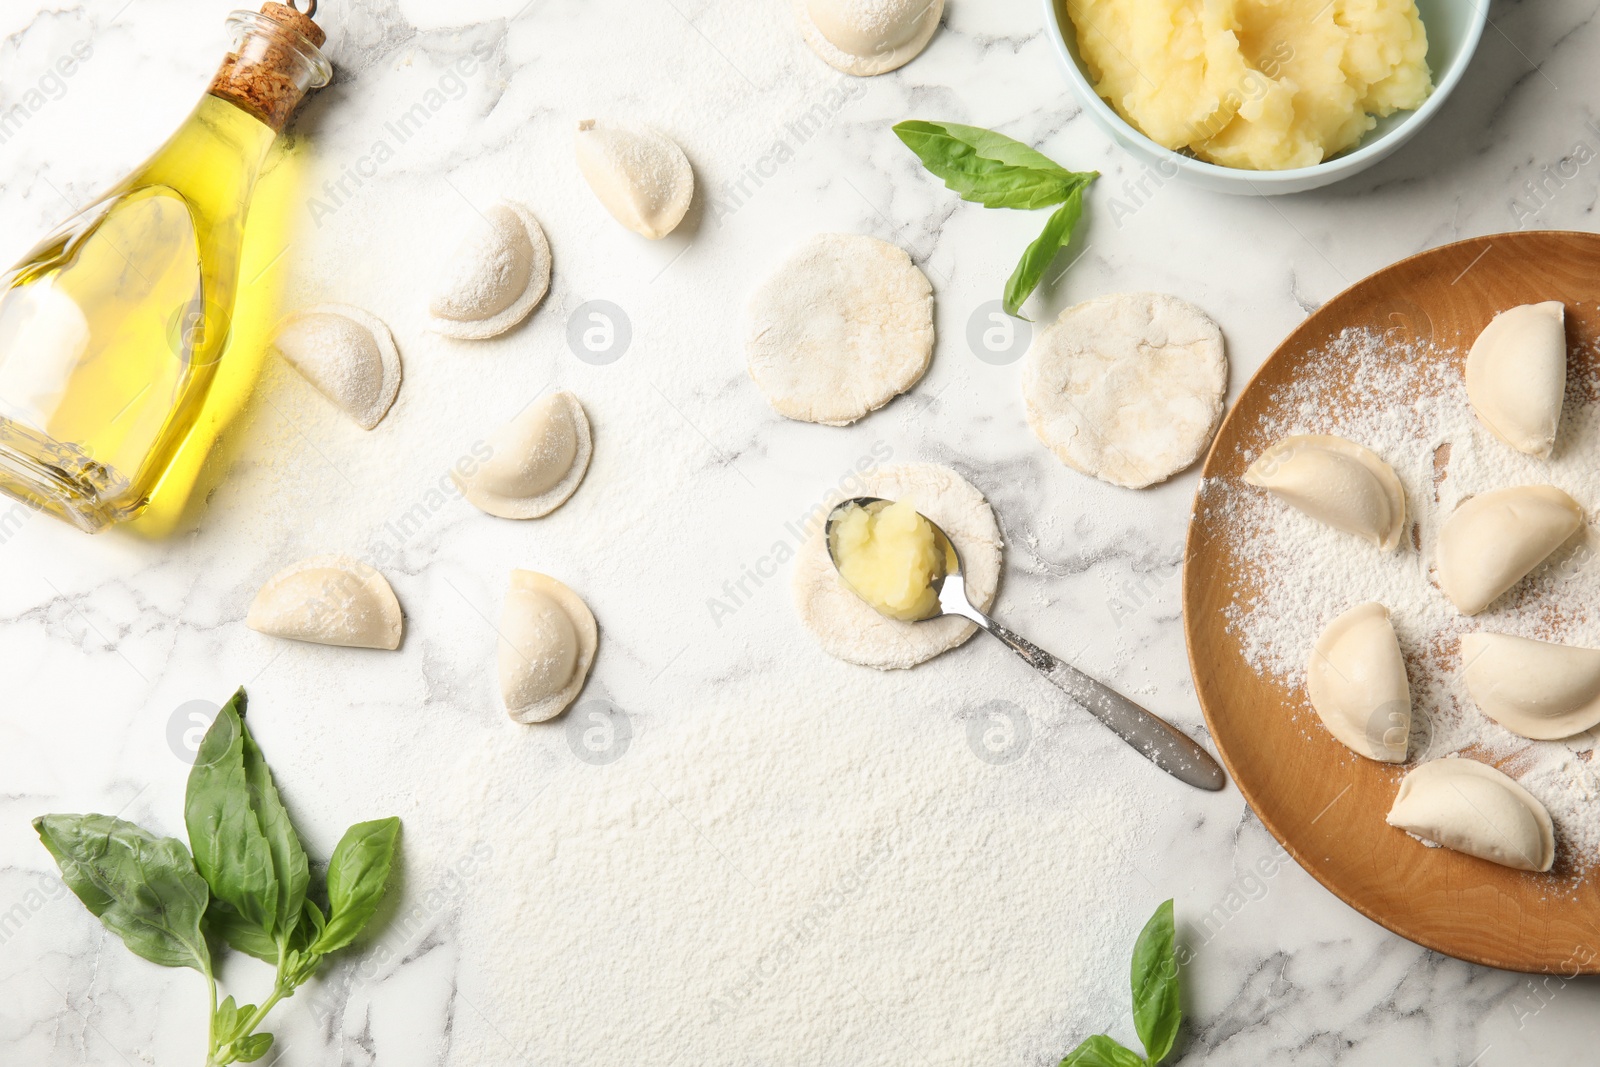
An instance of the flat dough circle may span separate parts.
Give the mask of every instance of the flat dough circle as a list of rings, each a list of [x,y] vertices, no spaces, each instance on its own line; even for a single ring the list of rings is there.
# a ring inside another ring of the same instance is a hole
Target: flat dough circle
[[[1028,421],[1037,436],[1065,465],[1119,486],[1141,488],[1164,480],[1192,464],[1205,450],[1220,424],[1229,371],[1220,328],[1198,308],[1173,296],[1151,293],[1108,294],[1069,308],[1032,343],[1023,365],[1022,386]]]
[[[875,238],[848,234],[818,234],[799,248],[752,296],[748,310],[746,344],[749,373],[772,407],[787,418],[829,425],[848,425],[915,385],[928,368],[934,341],[932,286],[903,249]]]
[[[828,556],[822,520],[798,550],[792,577],[792,589],[800,620],[826,652],[846,661],[883,670],[913,667],[963,643],[977,628],[971,623],[953,616],[914,624],[884,617],[844,585]],[[945,531],[961,556],[968,596],[979,610],[987,610],[994,600],[1000,575],[1002,540],[994,515],[982,494],[954,470],[939,465],[919,463],[885,467],[862,476],[865,487],[852,494],[907,501]]]
[[[868,55],[859,55],[836,46],[818,27],[811,13],[810,0],[792,0],[797,20],[806,43],[819,57],[838,70],[854,76],[872,76],[892,71],[909,62],[924,49],[938,28],[944,8],[944,0],[878,0],[869,7],[876,7],[877,11],[868,10],[863,20],[869,27],[873,16],[893,18],[901,13],[898,9],[918,8],[915,15],[918,25],[916,33],[898,46]],[[864,8],[870,6],[855,0],[834,0],[845,10],[853,2]]]

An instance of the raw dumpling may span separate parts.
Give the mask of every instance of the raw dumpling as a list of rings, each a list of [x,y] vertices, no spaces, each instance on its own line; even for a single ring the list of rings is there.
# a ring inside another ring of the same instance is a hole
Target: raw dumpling
[[[1392,468],[1369,449],[1343,438],[1329,435],[1301,435],[1285,438],[1263,453],[1245,472],[1244,481],[1267,490],[1308,515],[1336,529],[1359,536],[1387,552],[1397,547],[1405,526],[1405,500],[1402,485]]]
[[[379,572],[361,561],[340,554],[308,558],[277,573],[260,589],[248,612],[246,624],[258,632],[291,639],[330,645],[394,650],[399,646],[402,628],[402,613],[390,585]]]
[[[484,339],[502,334],[524,319],[547,293],[551,269],[551,255],[547,239],[535,216],[524,205],[508,201],[495,205],[446,261],[439,287],[430,304],[430,328],[439,334],[462,339]]]
[[[536,401],[488,437],[490,457],[468,475],[453,469],[451,476],[468,501],[488,514],[515,519],[539,518],[555,510],[571,496],[583,478],[593,452],[589,423],[581,405],[573,394],[562,389]]]
[[[1409,739],[1411,701],[1405,664],[1387,610],[1379,603],[1364,603],[1348,610],[1328,624],[1317,639],[1307,667],[1307,690],[1313,707],[1331,734],[1355,753],[1381,762],[1404,763]]]
[[[881,74],[904,65],[922,51],[938,27],[945,0],[794,0],[797,19],[807,44],[830,65],[850,75],[865,76]]]
[[[1442,758],[1419,765],[1404,777],[1386,822],[1425,840],[1512,868],[1542,872],[1550,870],[1554,857],[1553,822],[1543,805],[1514,780],[1492,767],[1466,758]]]
[[[583,687],[597,648],[597,627],[593,615],[581,599],[560,581],[535,572],[514,569],[499,626],[498,671],[503,700],[511,718],[524,724],[552,719],[569,705]]]
[[[390,330],[382,321],[361,309],[339,304],[323,304],[303,310],[281,324],[273,341],[278,353],[326,397],[332,401],[364,429],[372,430],[392,406],[401,381],[401,363]]]
[[[1469,694],[1487,716],[1513,732],[1532,739],[1553,740],[1581,733],[1600,723],[1600,650],[1557,644],[1503,634],[1473,633],[1462,636],[1460,648],[1465,682]]]
[[[846,585],[830,559],[827,544],[826,503],[814,512],[815,518],[797,552],[791,577],[791,589],[800,621],[826,653],[848,662],[883,670],[911,668],[963,643],[977,630],[972,622],[952,616],[918,622],[906,622],[885,616]],[[862,473],[850,492],[907,503],[945,532],[962,558],[966,594],[973,605],[986,611],[995,598],[1002,567],[1002,539],[994,514],[980,491],[953,469],[928,462],[878,466]],[[733,610],[714,600],[713,605],[729,615]],[[723,618],[712,612],[719,627]]]
[[[1469,402],[1477,416],[1496,436],[1517,450],[1540,457],[1548,457],[1553,447],[1565,392],[1567,353],[1563,304],[1557,300],[1515,307],[1496,315],[1475,341],[1466,360],[1465,378]]]
[[[1525,576],[1585,524],[1584,510],[1566,493],[1552,486],[1543,485],[1514,487],[1479,494],[1462,503],[1445,521],[1438,537],[1437,560],[1439,586],[1460,611],[1468,615],[1476,614]]]
[[[749,374],[773,408],[786,418],[830,425],[847,425],[915,385],[929,367],[934,341],[932,286],[903,249],[875,238],[848,234],[819,234],[802,246],[755,292],[749,304],[746,343]]]
[[[1115,292],[1070,307],[1035,338],[1022,363],[1022,390],[1028,422],[1037,437],[1067,466],[1115,485],[1138,489],[1162,481],[1191,465],[1208,446],[1220,423],[1229,373],[1223,338],[1219,327],[1197,306],[1168,294]]]
[[[651,240],[663,238],[679,225],[691,203],[694,186],[693,172],[683,150],[664,134],[645,126],[582,120],[574,141],[577,161],[584,178],[607,211],[625,227]]]

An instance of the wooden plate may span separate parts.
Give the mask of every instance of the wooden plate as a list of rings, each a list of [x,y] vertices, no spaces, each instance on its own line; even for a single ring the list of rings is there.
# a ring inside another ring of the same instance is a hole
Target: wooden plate
[[[1341,899],[1386,928],[1420,945],[1474,963],[1528,972],[1600,973],[1600,873],[1565,872],[1542,874],[1515,871],[1444,849],[1429,849],[1384,823],[1399,777],[1391,766],[1344,758],[1345,749],[1322,729],[1306,729],[1300,683],[1283,684],[1257,674],[1245,661],[1238,639],[1227,631],[1223,610],[1255,592],[1235,550],[1249,532],[1229,527],[1217,495],[1200,492],[1189,529],[1184,572],[1184,620],[1192,674],[1209,729],[1235,783],[1264,824],[1300,864]],[[1471,343],[1496,312],[1516,305],[1557,298],[1567,306],[1570,376],[1595,375],[1595,343],[1600,337],[1600,235],[1568,232],[1526,232],[1471,239],[1405,259],[1353,285],[1303,322],[1258,371],[1228,415],[1204,464],[1204,478],[1236,480],[1270,442],[1271,394],[1313,372],[1335,383],[1348,379],[1336,358],[1307,358],[1348,327],[1392,330],[1398,343],[1433,340],[1459,368]]]

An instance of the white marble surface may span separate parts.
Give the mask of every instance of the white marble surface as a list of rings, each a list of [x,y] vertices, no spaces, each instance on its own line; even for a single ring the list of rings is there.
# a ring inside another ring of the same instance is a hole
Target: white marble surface
[[[1276,201],[1222,198],[1169,183],[1115,216],[1138,171],[1082,117],[1064,89],[1034,0],[953,0],[929,52],[897,74],[846,84],[801,46],[784,0],[328,1],[324,18],[339,76],[303,113],[296,140],[312,191],[370,152],[390,122],[477,48],[486,58],[426,128],[294,243],[283,267],[290,296],[358,302],[393,322],[407,361],[400,405],[370,438],[338,419],[300,381],[271,366],[238,435],[242,457],[194,526],[156,543],[115,533],[93,539],[20,511],[0,522],[0,1063],[195,1063],[202,995],[192,974],[162,971],[130,956],[64,892],[27,822],[44,811],[107,810],[175,832],[185,770],[168,741],[178,709],[249,684],[261,739],[317,852],[325,855],[344,823],[394,810],[407,819],[406,898],[425,918],[373,978],[300,995],[273,1015],[287,1064],[452,1063],[452,1029],[472,1018],[465,991],[515,976],[474,974],[451,931],[500,888],[492,875],[435,893],[470,828],[430,825],[432,777],[458,744],[512,734],[498,709],[487,629],[509,566],[539,566],[583,590],[605,631],[591,691],[634,715],[635,760],[649,768],[650,739],[693,728],[699,709],[783,666],[854,680],[809,647],[793,620],[782,578],[753,584],[720,621],[709,607],[833,481],[881,441],[899,458],[952,462],[987,492],[1009,540],[1000,608],[1009,621],[1197,733],[1203,730],[1183,654],[1178,569],[1194,473],[1142,494],[1116,490],[1065,471],[1022,424],[1013,367],[980,362],[964,339],[969,317],[991,299],[1041,219],[965,206],[918,171],[886,126],[910,115],[996,126],[1071,165],[1100,170],[1077,263],[1032,306],[1037,319],[1090,294],[1127,289],[1171,290],[1207,308],[1226,330],[1236,392],[1283,334],[1347,284],[1398,258],[1460,237],[1526,226],[1593,229],[1596,183],[1587,166],[1531,202],[1522,185],[1576,150],[1594,158],[1600,29],[1586,0],[1501,3],[1466,79],[1435,122],[1394,159],[1332,190]],[[1600,986],[1499,973],[1427,953],[1363,919],[1286,861],[1234,791],[1213,798],[1167,789],[1136,759],[992,661],[999,650],[968,645],[942,668],[859,683],[894,709],[884,727],[959,738],[958,710],[1001,686],[1051,724],[1056,789],[1149,800],[1141,844],[1127,856],[1128,912],[1077,921],[1120,928],[1173,895],[1192,950],[1185,1062],[1488,1065],[1586,1060]],[[89,0],[0,8],[0,111],[40,88],[43,101],[0,147],[0,257],[7,261],[176,126],[220,57],[227,0]],[[821,228],[870,232],[907,246],[935,283],[940,340],[931,372],[911,394],[846,431],[786,424],[767,409],[744,375],[737,314],[749,285],[793,242]],[[244,609],[260,580],[300,555],[379,544],[472,438],[554,382],[580,392],[597,424],[597,461],[574,503],[538,528],[489,521],[456,500],[401,537],[386,568],[408,613],[408,643],[394,655],[281,646],[243,628]],[[556,252],[553,293],[527,328],[480,352],[423,337],[421,282],[434,231],[416,218],[462,217],[503,194],[524,197],[542,216]],[[597,216],[570,167],[569,124],[591,112],[638,114],[682,141],[706,191],[685,235],[648,247]],[[633,324],[631,349],[607,367],[579,362],[564,343],[568,318],[587,299],[613,300]],[[1127,1037],[1125,993],[1095,989],[1052,1020],[1061,1044],[1105,1026]],[[548,788],[575,789],[582,771],[557,731],[529,739]],[[819,101],[829,119],[773,169],[762,158]],[[568,1049],[571,1062],[672,1057],[672,1048]],[[636,540],[596,544],[582,536],[587,523],[636,517]],[[68,80],[48,81],[52,63],[81,40],[92,52]],[[681,884],[649,887],[669,923]],[[512,1046],[506,1063],[558,1058]]]

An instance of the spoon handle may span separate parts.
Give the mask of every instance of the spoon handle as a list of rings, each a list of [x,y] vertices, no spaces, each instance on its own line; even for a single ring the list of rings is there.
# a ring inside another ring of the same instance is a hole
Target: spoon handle
[[[1214,758],[1195,741],[1162,719],[1110,688],[1086,675],[993,620],[984,618],[980,624],[1131,746],[1167,773],[1192,786],[1211,791],[1222,790],[1226,780],[1223,770]]]

